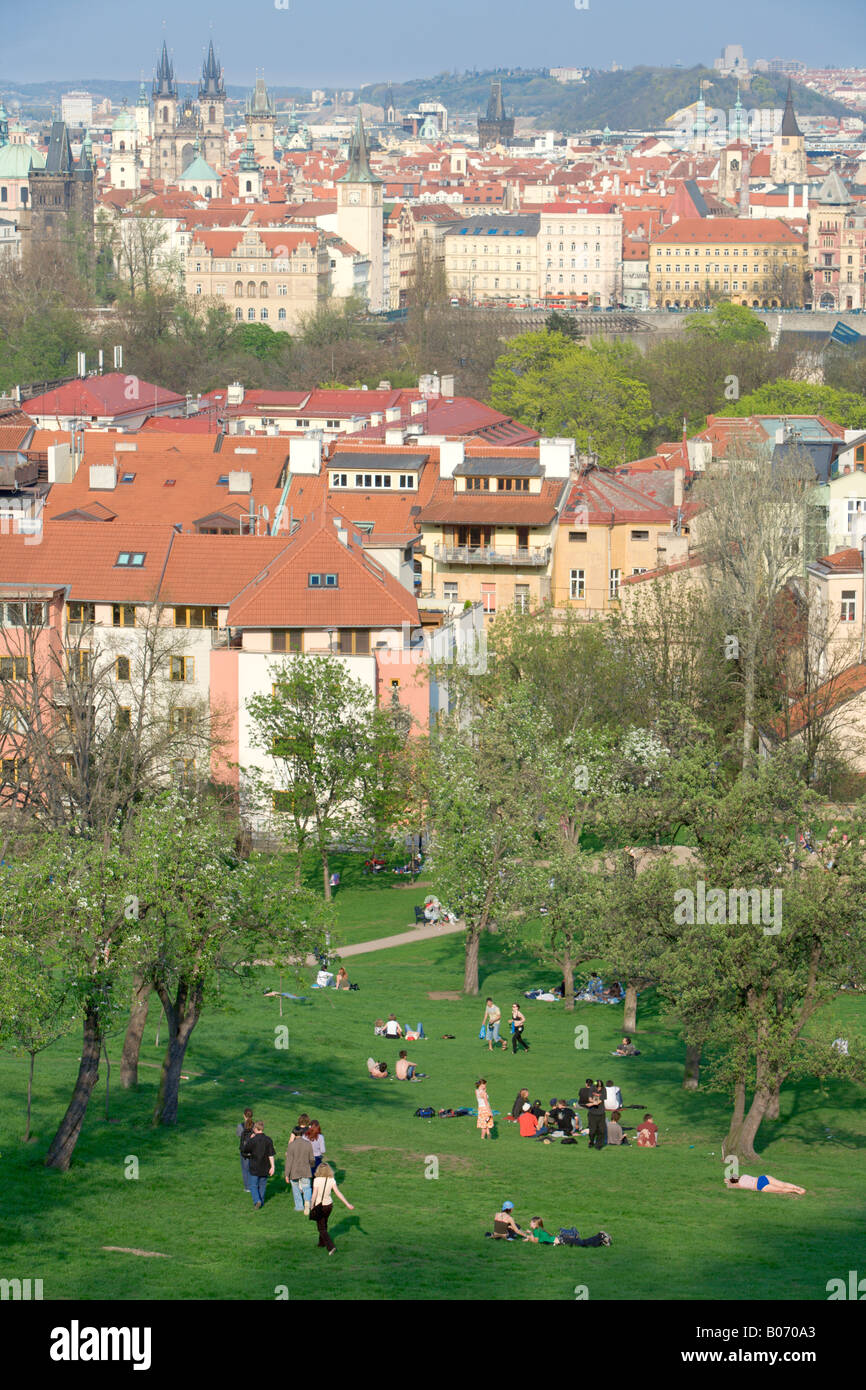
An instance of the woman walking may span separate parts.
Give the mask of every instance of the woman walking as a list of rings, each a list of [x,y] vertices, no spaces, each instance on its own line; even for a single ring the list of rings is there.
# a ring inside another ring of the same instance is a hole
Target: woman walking
[[[318,1120],[312,1120],[309,1124],[305,1136],[312,1145],[314,1159],[311,1173],[315,1176],[325,1156],[325,1143]]]
[[[318,1248],[327,1248],[329,1255],[335,1253],[336,1247],[328,1232],[328,1221],[333,1209],[333,1199],[335,1195],[350,1210],[354,1210],[353,1205],[347,1201],[337,1186],[331,1165],[322,1161],[313,1182],[310,1219],[316,1222],[319,1235]]]
[[[482,1133],[482,1139],[492,1138],[493,1116],[487,1092],[487,1084],[484,1078],[477,1080],[475,1093],[477,1113],[477,1127]]]
[[[526,1020],[516,1002],[512,1006],[512,1042],[513,1054],[516,1055],[518,1050],[518,1045],[524,1050],[529,1050],[529,1045],[523,1040],[523,1031],[525,1027]]]
[[[298,1117],[298,1123],[291,1132],[287,1148],[285,1166],[285,1181],[291,1184],[295,1210],[302,1211],[309,1215],[311,1204],[311,1192],[314,1155],[312,1145],[307,1137],[307,1128],[309,1124],[309,1117],[305,1114]]]
[[[236,1126],[236,1132],[239,1142],[241,1171],[244,1190],[249,1196],[250,1190],[250,1179],[249,1158],[244,1156],[244,1146],[247,1140],[253,1136],[253,1110],[248,1108],[244,1110],[244,1120]]]

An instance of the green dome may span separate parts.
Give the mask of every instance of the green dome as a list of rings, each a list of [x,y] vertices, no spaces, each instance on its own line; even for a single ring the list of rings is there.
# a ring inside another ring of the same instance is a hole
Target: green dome
[[[0,179],[28,179],[31,168],[41,169],[45,167],[46,158],[44,154],[27,144],[19,145],[6,144],[0,150]]]

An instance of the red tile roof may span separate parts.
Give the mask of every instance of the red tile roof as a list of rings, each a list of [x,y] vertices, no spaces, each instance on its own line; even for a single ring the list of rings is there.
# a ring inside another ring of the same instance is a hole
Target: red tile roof
[[[73,380],[45,394],[30,399],[26,403],[28,413],[32,416],[77,416],[115,419],[160,407],[164,408],[184,404],[185,397],[177,393],[122,373],[118,372]]]
[[[780,219],[756,219],[715,217],[681,219],[671,227],[653,236],[652,245],[695,243],[759,243],[801,246],[803,241]]]

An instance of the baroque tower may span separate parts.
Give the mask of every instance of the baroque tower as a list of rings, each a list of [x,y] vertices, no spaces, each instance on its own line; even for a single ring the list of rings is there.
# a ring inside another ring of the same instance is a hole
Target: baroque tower
[[[210,41],[207,56],[203,64],[202,75],[198,90],[198,107],[201,129],[201,152],[206,162],[219,172],[225,169],[225,105],[226,97],[223,76],[214,54],[213,42]]]
[[[804,184],[807,180],[807,160],[804,137],[798,126],[793,107],[791,83],[789,80],[783,117],[779,131],[774,135],[770,164],[770,177],[776,185],[794,184]]]
[[[263,168],[276,169],[278,164],[275,158],[275,138],[276,116],[275,110],[263,78],[259,77],[256,82],[254,91],[247,101],[246,112],[247,134],[252,141],[256,159]]]

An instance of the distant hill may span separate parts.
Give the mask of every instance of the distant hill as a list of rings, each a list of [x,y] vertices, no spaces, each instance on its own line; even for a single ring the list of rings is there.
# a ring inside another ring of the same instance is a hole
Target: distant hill
[[[456,74],[442,73],[429,79],[416,79],[390,87],[383,83],[366,86],[361,90],[361,100],[384,107],[390,99],[399,111],[414,109],[420,101],[440,101],[454,114],[475,115],[485,111],[493,78],[501,80],[507,113],[530,119],[537,129],[549,127],[570,131],[600,129],[607,125],[613,130],[660,129],[669,116],[697,99],[702,78],[713,84],[705,92],[706,105],[728,109],[734,106],[737,93],[736,80],[720,78],[715,71],[699,65],[689,69],[677,68],[641,67],[614,72],[591,72],[584,83],[560,83],[541,70],[501,70]],[[783,107],[788,79],[753,75],[749,89],[740,90],[744,107]],[[793,87],[795,109],[802,114],[852,115],[851,109],[795,83]]]

